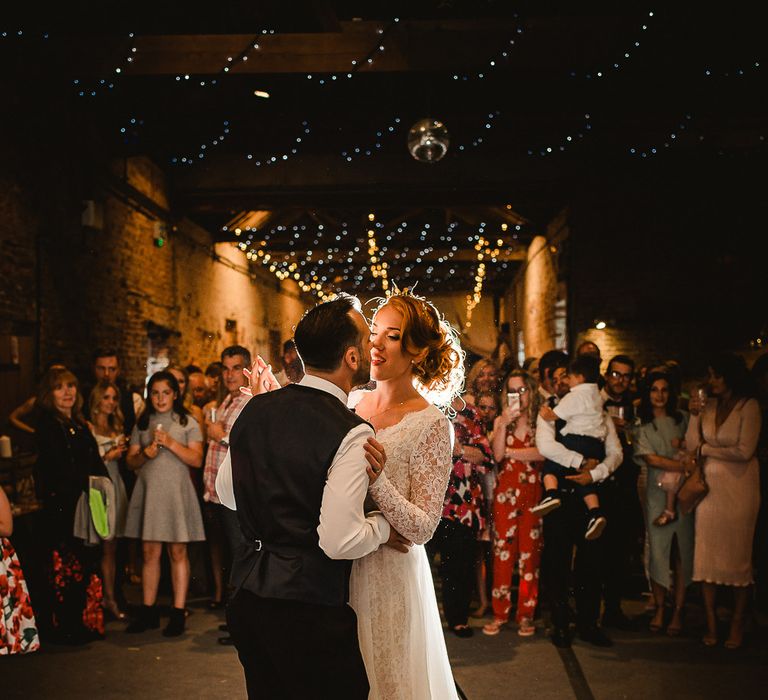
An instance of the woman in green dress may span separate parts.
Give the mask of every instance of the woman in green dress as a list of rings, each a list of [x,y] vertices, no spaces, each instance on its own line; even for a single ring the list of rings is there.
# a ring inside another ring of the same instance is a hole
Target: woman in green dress
[[[647,487],[644,504],[649,548],[649,574],[655,606],[655,613],[650,624],[651,631],[660,631],[664,622],[664,601],[672,582],[669,569],[674,570],[674,610],[667,629],[669,635],[678,635],[683,627],[681,617],[687,586],[691,583],[694,546],[694,522],[692,514],[683,515],[677,506],[674,517],[656,518],[667,506],[667,493],[662,487],[664,472],[684,472],[684,462],[681,451],[688,423],[688,415],[676,409],[677,399],[669,376],[662,372],[650,372],[642,389],[640,406],[638,412],[640,423],[635,432],[634,457],[642,469],[647,469]]]

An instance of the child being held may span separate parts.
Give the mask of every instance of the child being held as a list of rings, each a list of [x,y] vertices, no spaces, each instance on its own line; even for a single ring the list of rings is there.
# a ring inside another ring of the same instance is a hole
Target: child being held
[[[654,519],[653,524],[657,526],[664,526],[673,522],[677,519],[676,506],[677,493],[682,485],[685,475],[681,472],[664,470],[658,480],[658,486],[665,491],[666,497],[666,504],[664,509],[661,514]],[[686,444],[684,440],[675,437],[672,441],[672,447],[678,450],[677,460],[682,459],[685,455]]]
[[[566,423],[560,430],[560,442],[570,450],[581,454],[585,461],[592,460],[596,463],[602,462],[605,457],[605,439],[608,433],[606,421],[609,419],[603,408],[603,402],[597,383],[599,377],[600,359],[590,355],[581,355],[572,360],[569,367],[570,392],[563,397],[554,409],[545,406],[540,409],[539,416],[547,421],[562,420]],[[546,458],[542,468],[545,493],[539,504],[531,508],[531,512],[545,515],[562,505],[557,491],[572,488],[583,498],[588,510],[588,521],[585,538],[589,540],[599,538],[608,522],[601,511],[596,486],[592,484],[582,485],[575,482],[566,483],[566,475],[575,473],[573,469]]]

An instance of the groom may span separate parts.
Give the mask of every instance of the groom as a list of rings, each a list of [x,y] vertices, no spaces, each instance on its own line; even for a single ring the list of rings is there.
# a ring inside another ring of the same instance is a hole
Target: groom
[[[364,515],[363,505],[370,479],[381,471],[385,455],[367,444],[374,434],[372,427],[346,408],[347,393],[354,387],[369,382],[369,329],[356,298],[342,295],[307,312],[296,327],[295,342],[306,369],[305,378],[280,390],[254,396],[242,411],[231,432],[229,459],[222,464],[216,484],[221,503],[236,511],[245,542],[233,563],[232,582],[236,592],[227,609],[227,623],[244,669],[249,699],[340,698],[366,700],[370,688],[358,644],[356,615],[347,602],[351,560],[365,556],[385,543],[407,552],[407,541],[392,529],[381,514]]]

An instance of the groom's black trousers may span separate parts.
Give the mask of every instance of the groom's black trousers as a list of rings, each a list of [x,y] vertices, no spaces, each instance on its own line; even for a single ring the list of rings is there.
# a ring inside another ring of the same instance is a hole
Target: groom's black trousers
[[[350,606],[327,606],[295,601],[259,597],[247,590],[241,588],[227,606],[227,623],[244,671],[249,700],[305,700],[309,698],[327,698],[357,700],[368,700],[369,685],[358,642],[356,615]]]

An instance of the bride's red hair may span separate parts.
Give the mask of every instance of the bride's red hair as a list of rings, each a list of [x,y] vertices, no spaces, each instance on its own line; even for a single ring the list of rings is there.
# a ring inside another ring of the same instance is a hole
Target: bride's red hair
[[[446,406],[462,391],[464,379],[464,353],[455,331],[441,315],[434,305],[424,298],[414,295],[407,291],[398,290],[382,300],[376,311],[386,306],[394,308],[403,315],[402,344],[405,351],[418,357],[413,364],[413,374],[416,381],[435,404]]]

